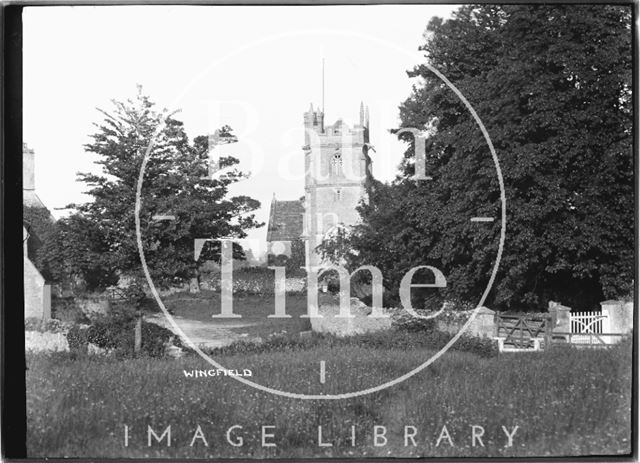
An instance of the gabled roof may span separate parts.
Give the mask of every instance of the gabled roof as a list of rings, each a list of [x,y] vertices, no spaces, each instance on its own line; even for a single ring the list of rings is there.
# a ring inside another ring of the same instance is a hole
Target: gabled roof
[[[301,200],[285,201],[277,201],[274,196],[271,205],[267,235],[267,242],[280,241],[291,241],[300,239],[303,232],[303,219],[304,207]]]

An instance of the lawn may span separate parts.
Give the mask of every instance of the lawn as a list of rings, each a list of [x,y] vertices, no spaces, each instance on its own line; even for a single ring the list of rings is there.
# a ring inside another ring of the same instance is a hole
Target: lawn
[[[306,294],[294,293],[286,295],[285,304],[286,312],[292,318],[271,318],[267,316],[275,313],[275,298],[256,294],[242,294],[234,295],[233,302],[233,312],[242,318],[215,319],[215,323],[222,328],[228,329],[239,334],[245,334],[251,338],[258,338],[266,339],[270,335],[276,333],[296,333],[311,329],[309,320],[299,316],[307,312]],[[212,314],[221,314],[221,300],[219,292],[204,290],[197,294],[179,293],[163,298],[163,303],[174,315],[194,320],[211,323],[213,321]]]
[[[630,342],[607,350],[581,350],[560,347],[543,353],[504,354],[489,358],[466,352],[450,352],[424,371],[397,386],[367,396],[337,401],[302,401],[270,395],[226,377],[187,378],[182,370],[207,369],[207,364],[201,358],[116,360],[104,357],[73,359],[68,355],[29,355],[27,361],[28,452],[30,457],[201,457],[426,456],[515,456],[624,454],[630,452],[631,364]],[[433,352],[417,344],[413,349],[317,342],[290,348],[284,347],[275,351],[239,353],[220,351],[216,358],[229,368],[251,368],[256,381],[277,388],[306,393],[341,392],[361,389],[398,375],[424,361]],[[148,446],[148,425],[160,436],[170,424],[172,443],[170,448],[165,441]],[[317,380],[318,359],[327,359],[327,377],[324,385]],[[374,445],[374,426],[384,426],[385,445]],[[483,427],[482,444],[473,445],[472,426]],[[231,441],[243,437],[243,445],[236,447],[227,442],[226,431],[236,424],[243,427],[231,429]],[[262,426],[269,426],[265,443],[275,442],[275,447],[262,446]],[[503,426],[510,433],[518,425],[510,447]],[[318,446],[318,426],[322,426],[322,442],[333,446]],[[445,425],[450,436],[436,445]],[[128,447],[124,445],[124,426],[128,426]],[[405,441],[405,432],[414,433],[415,447],[411,439]],[[191,443],[200,425],[201,437]],[[351,441],[352,425],[356,435],[355,446]]]

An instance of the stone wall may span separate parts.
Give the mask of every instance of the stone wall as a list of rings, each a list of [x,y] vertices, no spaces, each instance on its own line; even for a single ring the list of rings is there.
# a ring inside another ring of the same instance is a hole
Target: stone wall
[[[27,256],[24,256],[24,317],[28,318],[32,317],[47,320],[51,318],[51,287],[45,283],[44,279],[33,263],[29,260]]]
[[[378,331],[389,329],[392,325],[392,318],[378,318],[368,317],[372,310],[356,298],[351,298],[351,314],[355,316],[352,318],[343,318],[337,317],[340,308],[338,303],[321,304],[317,312],[323,317],[315,317],[310,319],[312,330],[319,333],[329,333],[341,337]]]
[[[607,321],[604,327],[603,331],[616,334],[627,334],[633,331],[633,301],[629,302],[612,300],[601,302],[601,308],[602,314],[608,317]]]
[[[356,298],[351,298],[351,313],[355,318],[346,318],[336,317],[339,313],[339,306],[338,301],[321,301],[318,312],[323,318],[310,318],[312,330],[316,332],[329,333],[339,336],[346,336],[389,329],[394,325],[394,321],[412,317],[401,309],[385,309],[385,314],[390,316],[386,318],[378,318],[370,317],[371,309]],[[496,336],[495,312],[485,307],[481,307],[472,321],[464,332],[465,336],[492,337]],[[454,335],[461,331],[472,315],[473,311],[456,312],[447,316],[442,315],[434,319],[437,329]]]
[[[25,331],[25,351],[30,352],[58,352],[69,351],[69,345],[65,333],[61,332],[54,333],[50,332]]]
[[[485,307],[480,307],[474,318],[464,332],[465,335],[483,337],[496,337],[495,311]],[[447,314],[443,314],[435,319],[437,329],[454,335],[461,331],[475,310],[469,310],[467,311],[454,312]]]

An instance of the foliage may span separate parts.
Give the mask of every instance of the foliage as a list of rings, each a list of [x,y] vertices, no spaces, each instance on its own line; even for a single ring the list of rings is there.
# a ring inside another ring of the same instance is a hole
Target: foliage
[[[234,272],[233,277],[233,287],[234,293],[248,295],[248,294],[261,295],[273,295],[275,291],[275,272],[270,269],[262,267],[247,267]]]
[[[75,297],[52,297],[51,304],[51,313],[52,319],[56,319],[63,323],[80,324],[89,324],[90,320],[77,303]]]
[[[393,325],[402,331],[411,332],[420,332],[430,334],[437,330],[436,318],[427,319],[415,317],[402,310],[399,314],[394,317],[393,321]]]
[[[298,276],[304,275],[305,273],[302,267],[305,267],[305,245],[303,240],[299,239],[291,240],[291,256],[281,255],[276,256],[272,254],[268,254],[268,262],[269,266],[284,266],[285,268],[287,277]]]
[[[78,325],[73,325],[69,330],[66,335],[69,346],[71,352],[75,352],[85,350],[89,342],[88,339],[88,326]]]
[[[353,248],[352,250],[350,237],[351,233],[350,229],[343,226],[335,226],[329,233],[325,234],[321,243],[317,248],[317,250],[320,254],[323,261],[329,262],[335,265],[343,265],[348,262],[349,258],[354,259]]]
[[[23,222],[29,236],[28,241],[28,256],[41,273],[46,270],[40,264],[38,257],[39,252],[44,243],[47,241],[54,230],[55,222],[50,212],[45,207],[23,206]],[[47,279],[48,275],[42,275]]]
[[[194,261],[194,240],[198,238],[246,237],[245,229],[258,226],[253,213],[259,206],[259,202],[246,196],[228,197],[228,187],[247,177],[235,167],[239,160],[228,156],[220,156],[219,166],[226,170],[212,179],[208,177],[208,137],[198,136],[190,143],[182,124],[165,110],[157,110],[154,103],[139,90],[135,100],[113,101],[113,112],[100,111],[105,118],[85,148],[87,152],[98,156],[96,163],[102,167],[102,173],[80,173],[78,178],[90,188],[86,193],[94,199],[89,203],[70,205],[76,212],[61,223],[60,235],[48,250],[44,259],[59,279],[74,274],[85,278],[91,287],[102,288],[113,284],[115,274],[141,274],[140,259],[136,240],[134,212],[138,179],[145,152],[149,149],[141,197],[140,223],[142,244],[150,273],[156,282],[162,286],[184,282],[197,276],[198,263]],[[200,256],[201,260],[219,260],[220,244],[207,243]],[[233,138],[232,129],[226,126],[218,130],[220,137]],[[175,220],[153,220],[155,215],[173,215]],[[242,258],[239,248],[233,247],[237,258]]]
[[[150,306],[149,301],[146,294],[145,290],[146,286],[142,280],[138,279],[132,281],[127,287],[122,289],[122,293],[127,305],[139,310],[146,306]]]
[[[323,260],[337,266],[341,266],[352,272],[361,264],[368,265],[360,259],[359,254],[353,247],[352,233],[353,227],[347,227],[338,225],[325,235],[321,243],[315,250],[320,253]],[[350,295],[358,298],[367,305],[371,305],[371,275],[367,272],[361,271],[352,275],[350,281]],[[340,279],[337,270],[328,270],[321,275],[320,280],[327,285],[327,290],[333,294],[337,294],[340,290]],[[383,292],[383,305],[387,306],[395,304],[398,301],[390,298],[388,292]]]
[[[631,71],[631,8],[627,6],[509,5],[471,5],[460,8],[451,20],[431,19],[422,48],[430,65],[447,77],[472,104],[490,135],[500,163],[506,192],[506,239],[499,272],[486,304],[509,310],[541,307],[551,298],[584,309],[625,293],[633,277],[634,236]],[[418,65],[409,76],[422,78],[400,109],[402,127],[427,131],[431,134],[426,141],[426,172],[433,180],[415,181],[413,134],[397,132],[408,145],[400,176],[391,184],[369,181],[369,202],[361,206],[362,225],[356,227],[350,245],[358,254],[350,260],[351,268],[363,263],[377,266],[383,271],[386,288],[396,297],[401,277],[415,265],[432,265],[443,271],[448,283],[444,296],[478,301],[489,281],[497,255],[500,231],[500,191],[494,163],[479,127],[459,98],[424,65]],[[494,223],[473,223],[469,219],[475,216],[495,217]]]
[[[130,311],[115,311],[109,315],[98,318],[88,327],[76,325],[70,329],[67,335],[67,339],[72,350],[86,349],[87,344],[91,343],[103,349],[114,350],[118,357],[132,357],[134,353],[134,329],[136,322],[136,316]],[[150,357],[162,357],[165,352],[166,344],[171,340],[177,347],[183,347],[181,341],[170,330],[152,323],[142,322],[142,353]]]
[[[38,253],[38,265],[47,279],[64,287],[69,287],[74,293],[101,288],[118,283],[117,268],[106,262],[111,250],[104,227],[80,214],[74,214],[70,216],[59,219],[55,224],[51,234]]]

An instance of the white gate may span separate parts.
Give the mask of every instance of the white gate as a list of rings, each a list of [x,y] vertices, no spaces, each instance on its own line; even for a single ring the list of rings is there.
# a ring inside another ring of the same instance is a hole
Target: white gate
[[[600,312],[572,312],[570,315],[571,337],[571,342],[577,344],[600,344],[604,342],[600,336],[592,336],[608,332],[608,317]]]

